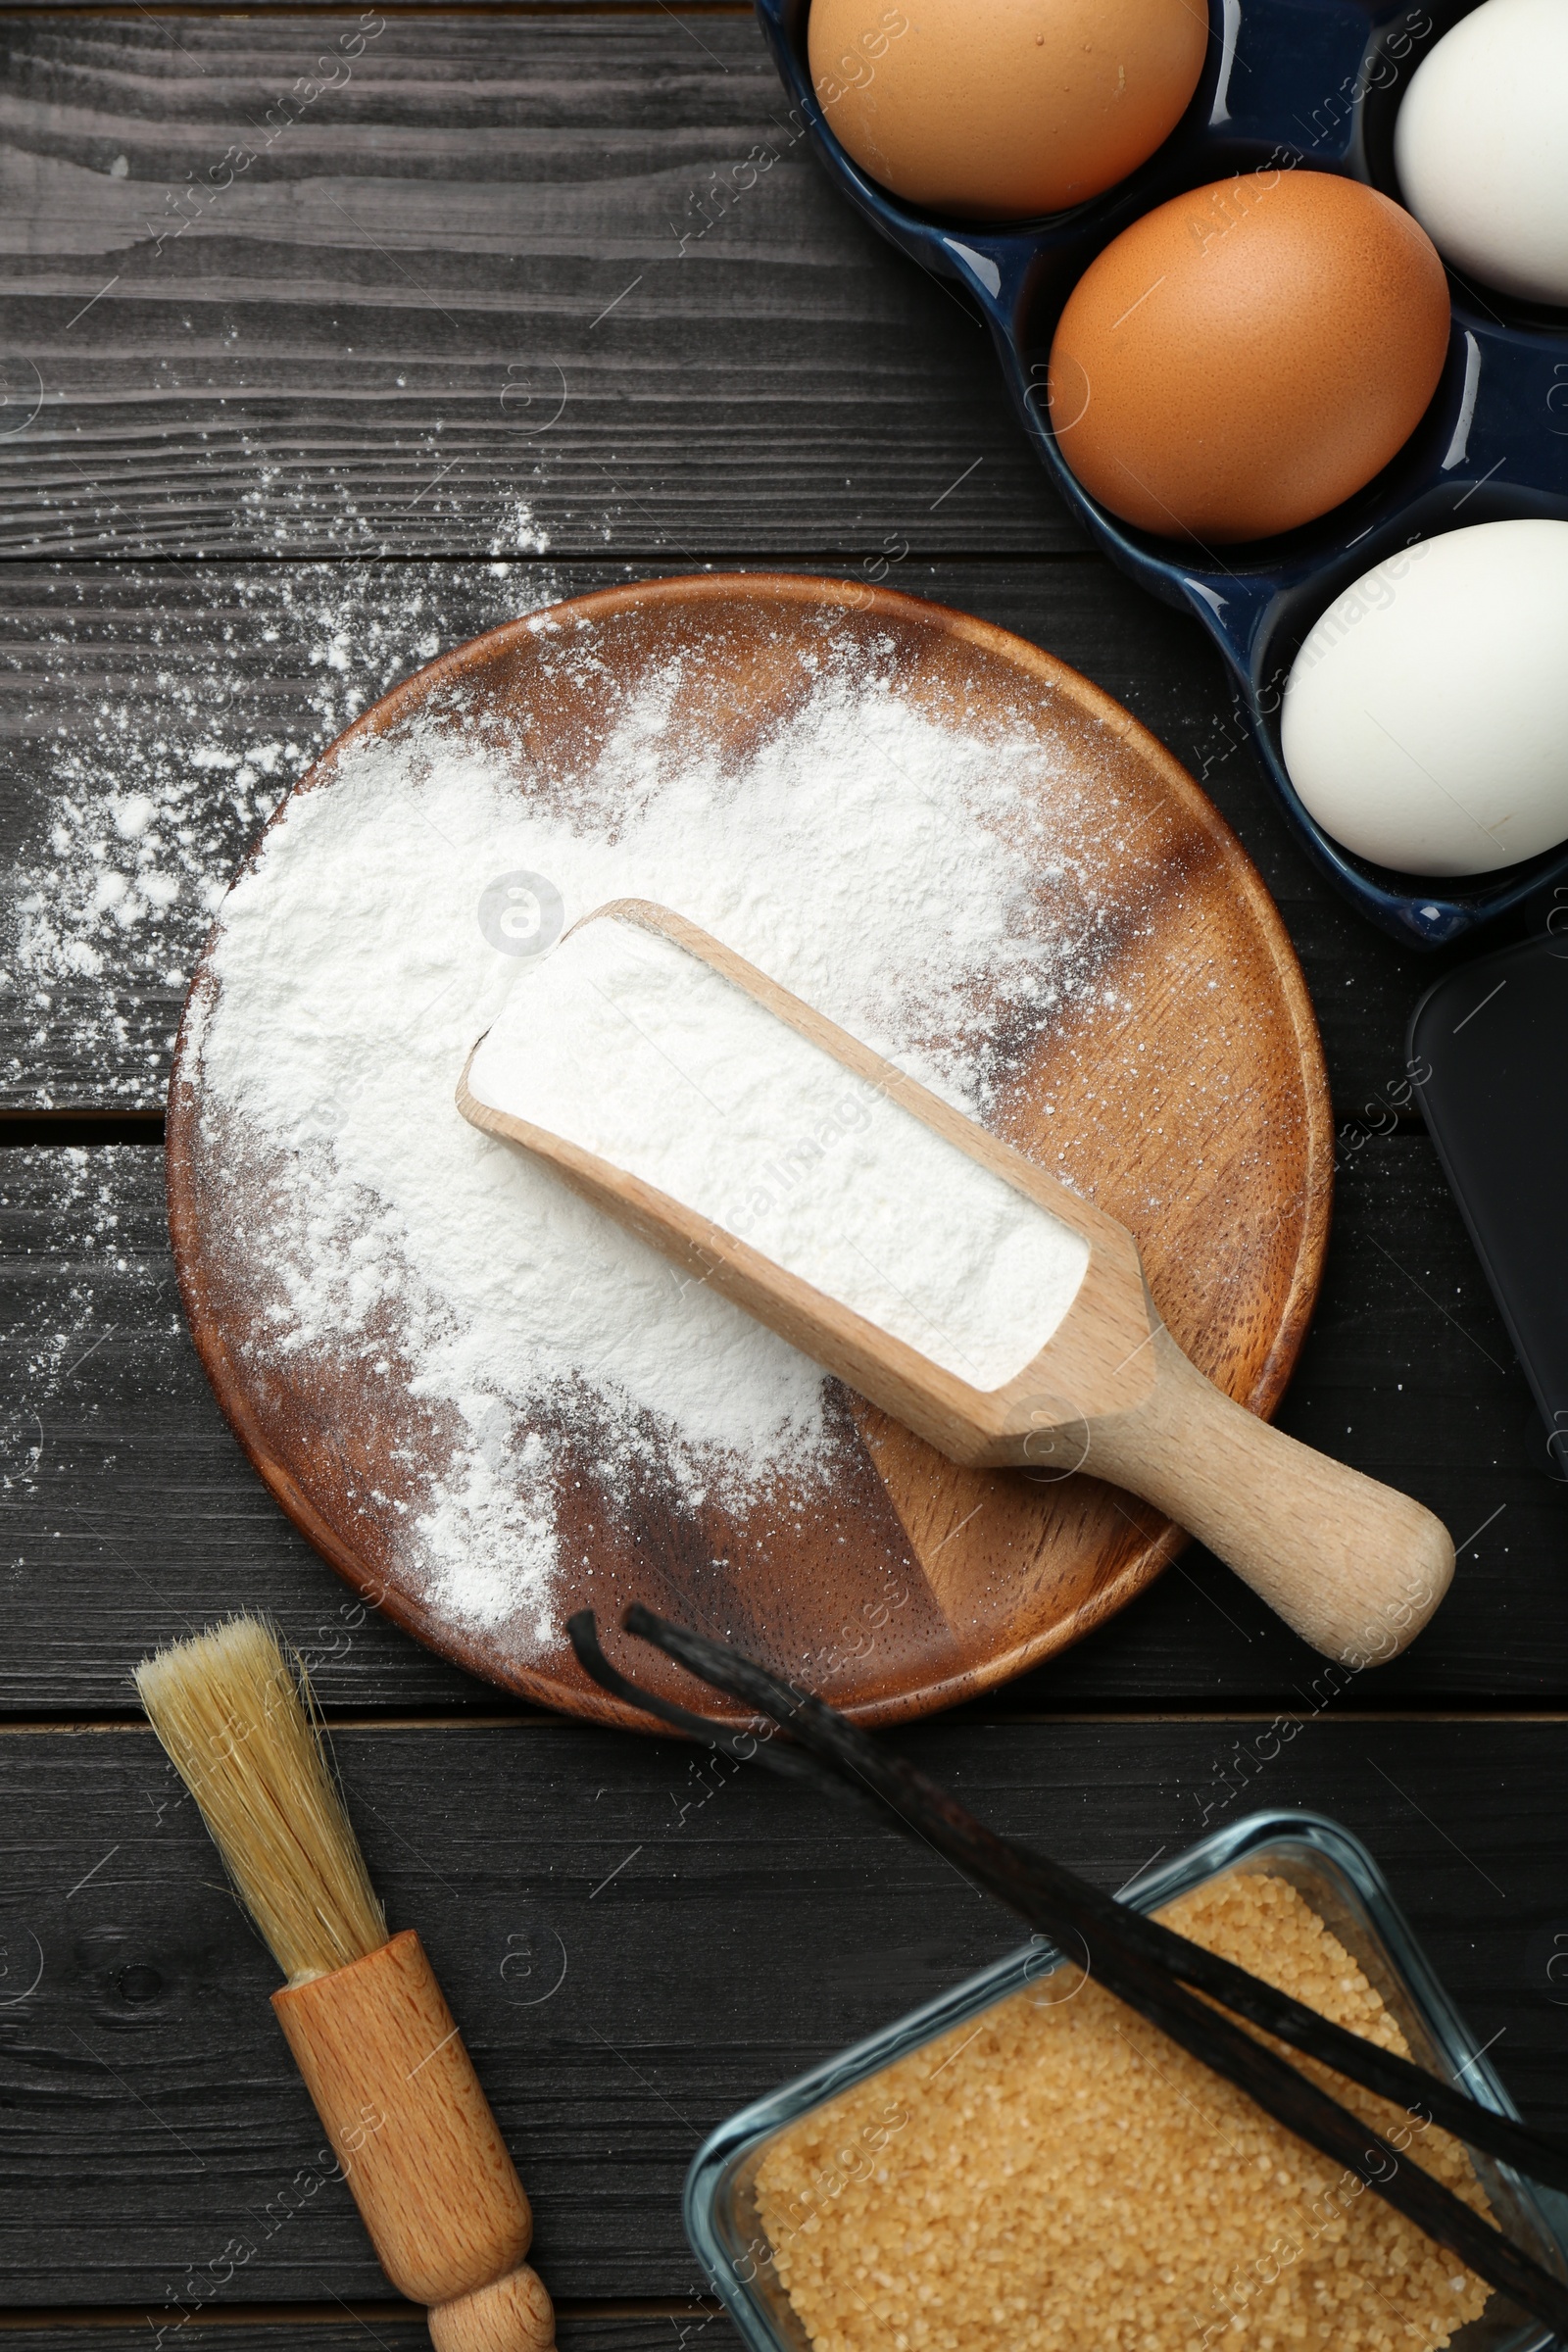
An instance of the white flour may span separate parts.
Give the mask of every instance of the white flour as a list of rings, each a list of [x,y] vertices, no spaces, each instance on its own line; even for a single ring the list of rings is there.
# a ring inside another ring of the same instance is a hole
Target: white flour
[[[941,1137],[666,937],[610,917],[578,928],[520,977],[471,1063],[467,1084],[478,1101],[571,1142],[662,1191],[972,1386],[998,1390],[1037,1355],[1070,1304],[1088,1260],[1088,1247],[1074,1231]]]
[[[521,869],[549,878],[568,923],[613,897],[643,896],[678,908],[930,1086],[977,1116],[1064,997],[1092,986],[1101,910],[1072,858],[1088,778],[1032,726],[942,727],[899,698],[886,657],[864,639],[825,643],[796,708],[729,760],[669,728],[678,673],[659,673],[618,707],[596,758],[571,776],[531,777],[525,751],[434,731],[365,744],[342,761],[329,788],[296,795],[222,907],[213,993],[190,1035],[184,1066],[231,1151],[273,1173],[267,1209],[233,1209],[232,1249],[269,1272],[278,1347],[358,1361],[458,1421],[452,1472],[401,1520],[404,1561],[441,1611],[536,1655],[554,1638],[559,1482],[586,1440],[600,1486],[611,1496],[653,1479],[689,1505],[709,1494],[741,1508],[787,1477],[807,1492],[833,1467],[820,1372],[786,1345],[612,1227],[518,1152],[479,1135],[455,1110],[454,1086],[474,1041],[496,1021],[520,965],[483,931],[475,909],[488,883]],[[598,674],[578,639],[553,654],[542,623],[545,656]]]
[[[160,1108],[179,1007],[192,967],[236,863],[289,785],[368,703],[440,650],[563,593],[553,574],[504,562],[456,565],[263,564],[209,571],[201,588],[181,595],[157,568],[128,565],[87,597],[68,581],[50,581],[30,668],[47,672],[60,721],[37,747],[12,746],[20,770],[33,777],[18,808],[36,804],[41,814],[10,847],[0,881],[0,1001],[11,1013],[18,1052],[0,1067],[14,1098],[47,1108],[90,1072],[95,1099]],[[37,1022],[24,1050],[15,1015],[24,1006]]]

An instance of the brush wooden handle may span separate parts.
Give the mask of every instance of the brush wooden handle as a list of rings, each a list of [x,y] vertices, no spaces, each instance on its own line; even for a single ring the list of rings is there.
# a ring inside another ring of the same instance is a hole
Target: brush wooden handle
[[[429,2306],[430,2332],[439,2352],[546,2352],[554,2343],[554,2313],[544,2285],[522,2260],[531,2241],[531,2210],[464,2043],[416,1935],[407,1930],[357,1962],[273,1995],[275,2012],[388,2278],[410,2299]]]
[[[1094,1419],[1082,1467],[1148,1499],[1210,1547],[1302,1637],[1323,1652],[1357,1669],[1391,1659],[1421,1630],[1447,1589],[1454,1563],[1453,1546],[1444,1524],[1417,1502],[1279,1433],[1225,1396],[1194,1366],[1156,1317],[1152,1338],[1157,1374],[1149,1396],[1126,1411]]]

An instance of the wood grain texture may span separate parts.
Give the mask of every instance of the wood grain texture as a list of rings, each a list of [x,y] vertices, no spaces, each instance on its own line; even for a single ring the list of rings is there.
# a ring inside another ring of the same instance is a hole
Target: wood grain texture
[[[1206,1373],[1254,1410],[1270,1410],[1295,1360],[1319,1278],[1329,1203],[1330,1132],[1320,1051],[1299,971],[1276,912],[1238,843],[1174,760],[1091,684],[1017,638],[892,591],[786,576],[718,576],[624,587],[556,609],[548,632],[517,621],[461,650],[368,710],[298,790],[352,793],[356,747],[480,733],[504,766],[515,820],[545,823],[588,784],[651,683],[663,681],[662,743],[719,760],[814,691],[849,692],[870,673],[936,725],[964,722],[1033,746],[1013,819],[1018,900],[1008,932],[1060,992],[1049,1024],[1011,1021],[987,993],[974,995],[972,1037],[942,1040],[988,1055],[991,1121],[1004,1138],[1097,1200],[1125,1261],[1133,1229],[1165,1318]],[[830,1386],[822,1408],[833,1446],[816,1480],[784,1472],[734,1500],[719,1486],[688,1502],[659,1423],[637,1423],[652,1475],[622,1473],[612,1406],[595,1389],[562,1415],[555,1393],[502,1402],[508,1439],[484,1458],[519,1524],[537,1505],[543,1449],[562,1564],[546,1610],[522,1597],[472,1619],[445,1601],[437,1557],[419,1529],[473,1477],[470,1432],[450,1401],[375,1360],[402,1361],[402,1322],[392,1317],[371,1351],[358,1335],[291,1347],[272,1309],[287,1271],[274,1240],[278,1142],[208,1090],[203,1040],[262,1016],[255,1000],[229,1000],[204,962],[172,1085],[169,1129],[170,1216],[183,1302],[215,1393],[256,1467],[294,1521],[352,1587],[444,1654],[533,1699],[614,1720],[625,1713],[582,1674],[564,1634],[571,1608],[594,1605],[610,1622],[660,1574],[671,1607],[786,1672],[806,1666],[835,1705],[879,1722],[973,1696],[1082,1636],[1148,1585],[1178,1542],[1168,1524],[1093,1478],[957,1470]],[[679,1674],[660,1664],[651,1680],[672,1696]],[[619,799],[590,821],[609,840]]]
[[[416,1931],[402,1928],[381,1947],[328,1974],[283,1986],[272,1995],[273,2010],[384,2271],[398,2292],[420,2304],[452,2304],[515,2273],[532,2239],[531,2210],[451,2011]]]
[[[116,1148],[0,1152],[0,1358],[4,1358],[3,1512],[9,1711],[36,1716],[80,1706],[133,1713],[132,1667],[157,1643],[181,1639],[247,1598],[275,1616],[330,1704],[497,1708],[499,1695],[410,1642],[374,1611],[357,1607],[279,1514],[222,1424],[185,1333],[169,1250],[161,1151]]]
[[[1124,1412],[1090,1425],[1090,1460],[1207,1543],[1244,1583],[1315,1648],[1356,1672],[1392,1658],[1424,1629],[1449,1588],[1454,1564],[1453,1543],[1444,1524],[1412,1498],[1255,1420],[1199,1373],[1162,1324],[1152,1335],[1157,1371],[1152,1395]]]
[[[0,1109],[156,1107],[208,908],[288,777],[396,676],[520,608],[629,575],[758,555],[904,584],[1035,637],[1122,700],[1201,778],[1280,900],[1312,986],[1342,1119],[1338,1221],[1321,1305],[1282,1424],[1432,1502],[1467,1542],[1447,1608],[1405,1659],[1341,1683],[1207,1556],[1191,1550],[1131,1612],[1005,1694],[1016,1709],[1265,1704],[1260,1721],[937,1726],[907,1743],[985,1814],[1118,1885],[1150,1856],[1260,1800],[1321,1802],[1370,1836],[1474,2028],[1538,2119],[1568,2125],[1559,2014],[1543,1976],[1561,1903],[1561,1726],[1346,1721],[1379,1705],[1568,1703],[1561,1564],[1568,1495],[1545,1481],[1530,1399],[1426,1143],[1394,1125],[1408,1005],[1435,971],[1372,934],[1304,866],[1264,795],[1201,636],[1087,556],[1008,415],[985,335],[960,305],[857,223],[808,161],[745,11],[646,0],[420,18],[400,8],[352,55],[353,11],[96,13],[68,0],[0,26]],[[241,1601],[274,1610],[336,1715],[442,1709],[446,1729],[343,1736],[351,1800],[395,1916],[424,1933],[540,2208],[540,2261],[566,2295],[676,2298],[665,2311],[562,2312],[563,2352],[670,2352],[735,2342],[704,2301],[678,2228],[679,2178],[700,2132],[743,2099],[1003,1948],[1013,1931],[919,1856],[667,1749],[542,1723],[353,1605],[263,1492],[219,1418],[178,1316],[154,1151],[0,1150],[0,1720],[127,1709],[134,1659]],[[7,1858],[0,1911],[0,2345],[132,2352],[217,2295],[236,2321],[163,2339],[213,2352],[416,2352],[427,2332],[386,2290],[265,2006],[273,1979],[148,1737],[0,1736]],[[1322,1710],[1294,1740],[1272,1714]],[[466,1708],[509,1728],[451,1730]]]
[[[685,2295],[702,2289],[679,2227],[679,2184],[698,2140],[728,2112],[1021,1941],[1016,1926],[923,1848],[753,1772],[716,1773],[684,1750],[576,1725],[342,1734],[335,1742],[351,1807],[394,1924],[418,1927],[535,2207],[537,2268],[564,2296]],[[160,2306],[187,2278],[229,2271],[218,2299],[380,2300],[385,2290],[346,2187],[327,2177],[320,2131],[268,2008],[276,1974],[216,1880],[206,1837],[148,1735],[0,1739],[0,1789],[13,1839],[3,1902],[9,1966],[43,1969],[34,1993],[0,2012],[9,2303],[74,2299]],[[1565,1914],[1560,1724],[1470,1724],[1313,1721],[1284,1735],[1266,1718],[1250,1724],[926,1725],[896,1742],[999,1830],[1036,1839],[1108,1888],[1250,1807],[1309,1802],[1366,1837],[1466,2020],[1535,2123],[1568,2122],[1568,2060],[1545,1965]],[[1247,1770],[1226,1769],[1231,1739],[1246,1740]]]
[[[325,17],[11,19],[0,46],[0,196],[9,280],[0,407],[0,553],[199,554],[664,554],[673,565],[709,554],[839,552],[856,561],[901,532],[926,553],[983,545],[996,552],[1083,546],[1009,413],[985,329],[955,294],[889,251],[835,196],[811,160],[753,21],[648,9],[602,17],[410,16]]]
[[[536,2272],[526,2264],[496,2280],[457,2300],[431,2308],[428,2328],[436,2352],[552,2352],[556,2342],[555,2315],[551,2299]]]
[[[646,573],[650,567],[467,563],[188,565],[0,564],[0,858],[10,885],[0,903],[0,1107],[161,1107],[183,988],[210,922],[209,909],[287,781],[366,704],[435,654],[542,602]],[[1096,557],[1064,562],[849,566],[851,577],[878,578],[1013,629],[1092,677],[1176,753],[1239,833],[1283,910],[1313,991],[1339,1114],[1378,1130],[1392,1121],[1409,1007],[1442,959],[1413,960],[1353,915],[1295,849],[1238,731],[1218,659],[1195,624],[1152,602]],[[122,834],[116,810],[144,797],[155,812],[141,833]]]
[[[478,9],[532,17],[579,16],[582,20],[631,15],[667,6],[667,0],[460,0],[465,12]],[[751,18],[750,0],[682,0],[672,12],[680,23],[700,31],[715,21]],[[277,14],[305,20],[345,14],[345,0],[253,0],[247,14]],[[26,0],[10,14],[103,14],[103,0]],[[172,18],[212,16],[211,0],[165,0],[159,14]],[[386,10],[431,12],[433,0],[386,0]]]
[[[130,1709],[129,1670],[154,1642],[179,1639],[234,1605],[268,1608],[309,1659],[318,1691],[332,1712],[469,1708],[491,1715],[509,1703],[356,1605],[273,1505],[222,1423],[184,1331],[167,1240],[160,1153],[118,1146],[104,1151],[0,1151],[0,1368],[6,1399],[0,1458],[6,1641],[0,1658],[0,1712],[15,1717]],[[1473,1701],[1568,1702],[1568,1630],[1560,1603],[1568,1492],[1545,1476],[1544,1435],[1465,1233],[1426,1140],[1392,1137],[1341,1154],[1338,1220],[1317,1313],[1278,1425],[1385,1481],[1401,1480],[1462,1539],[1455,1585],[1437,1621],[1401,1660],[1349,1682],[1342,1696],[1351,1707]],[[986,1703],[1017,1710],[1106,1705],[1296,1705],[1312,1685],[1318,1661],[1214,1560],[1194,1547],[1130,1610],[1070,1653]]]
[[[431,2339],[424,2315],[409,2305],[338,2302],[229,2308],[213,2317],[189,2320],[181,2335],[165,2334],[163,2345],[178,2344],[181,2352],[365,2352],[368,2342],[386,2352],[430,2352]],[[559,2312],[560,2352],[735,2352],[740,2341],[725,2319],[705,2305],[689,2300],[661,2305],[655,2302]],[[0,2307],[0,2337],[9,2352],[145,2352],[157,2345],[157,2330],[173,2317],[166,2306],[144,2311],[53,2308],[28,2314]]]

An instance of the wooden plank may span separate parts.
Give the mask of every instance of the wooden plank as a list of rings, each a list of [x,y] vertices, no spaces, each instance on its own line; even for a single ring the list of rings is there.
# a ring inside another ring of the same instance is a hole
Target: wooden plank
[[[147,1649],[241,1604],[272,1609],[339,1705],[502,1709],[511,1703],[427,1653],[357,1602],[279,1514],[220,1419],[186,1335],[170,1257],[157,1149],[112,1148],[0,1152],[0,1357],[3,1361],[3,1517],[8,1607],[15,1610],[0,1674],[11,1711],[36,1716],[79,1708],[133,1712],[128,1673]]]
[[[432,655],[524,609],[661,567],[508,563],[0,566],[0,861],[12,883],[0,904],[0,1108],[160,1108],[186,973],[208,926],[212,904],[285,784],[364,705]],[[1197,625],[1146,598],[1102,561],[892,564],[874,556],[853,570],[979,613],[1046,646],[1116,695],[1189,764],[1242,835],[1284,909],[1315,995],[1338,1103],[1386,1126],[1410,1006],[1439,964],[1403,955],[1346,908],[1292,842],[1234,721],[1222,664]],[[134,887],[144,870],[155,875],[155,896]]]
[[[701,2286],[678,2220],[681,2179],[698,2142],[725,2114],[1023,1940],[1013,1924],[930,1852],[829,1803],[744,1770],[707,1794],[690,1751],[570,1725],[347,1733],[335,1742],[350,1801],[393,1921],[420,1929],[536,2206],[538,2269],[557,2293],[578,2298],[694,2294]],[[1,1739],[8,1965],[42,1975],[0,2027],[9,2305],[132,2303],[167,2309],[191,2275],[233,2261],[228,2300],[379,2300],[385,2292],[344,2188],[313,2172],[321,2138],[266,2004],[276,1974],[220,1885],[210,1846],[149,1734]],[[1110,1888],[1248,1805],[1312,1805],[1365,1837],[1469,2025],[1536,2121],[1568,2123],[1568,2054],[1544,1966],[1563,1914],[1562,1725],[1473,1721],[1460,1742],[1446,1724],[1317,1720],[1284,1742],[1257,1724],[1236,1727],[1253,1758],[1248,1796],[1224,1799],[1226,1730],[1210,1724],[932,1726],[899,1742],[999,1829],[1038,1840]]]
[[[320,2306],[268,2306],[216,2314],[195,2313],[174,2332],[168,2309],[103,2314],[81,2309],[27,2313],[0,2310],[0,2337],[9,2352],[64,2352],[77,2343],[87,2352],[162,2352],[178,2345],[180,2352],[296,2352],[303,2341],[314,2352],[364,2352],[372,2345],[384,2352],[429,2352],[430,2336],[424,2314],[401,2304],[362,2303],[356,2307],[328,2303]],[[702,2352],[733,2352],[740,2340],[722,2316],[689,2300],[658,2306],[557,2311],[560,2352],[680,2352],[684,2344],[702,2345]]]
[[[0,795],[0,853],[13,878],[3,915],[12,986],[0,991],[0,1064],[10,1106],[161,1108],[187,969],[211,921],[211,906],[290,778],[369,700],[440,650],[559,593],[554,572],[501,563],[469,565],[162,566],[0,566],[0,737],[8,755]],[[95,911],[98,900],[150,866],[156,889],[137,893],[129,924],[122,896]]]
[[[160,1154],[147,1149],[0,1152],[0,1319],[7,1639],[0,1664],[0,1711],[27,1717],[128,1709],[128,1672],[147,1647],[238,1605],[269,1607],[313,1659],[323,1700],[335,1710],[506,1707],[496,1692],[464,1679],[358,1606],[275,1509],[219,1418],[183,1330],[162,1218]],[[1549,1482],[1534,1408],[1428,1145],[1410,1137],[1371,1142],[1344,1166],[1339,1223],[1317,1320],[1280,1420],[1298,1436],[1419,1495],[1466,1543],[1455,1587],[1434,1624],[1401,1661],[1333,1689],[1344,1706],[1568,1702],[1568,1628],[1546,1600],[1560,1575],[1565,1491]],[[1195,1547],[1127,1613],[1083,1644],[987,1703],[988,1711],[1117,1706],[1299,1704],[1321,1663],[1207,1554]]]
[[[667,6],[667,0],[383,0],[382,13],[400,13],[415,10],[430,15],[455,4],[467,14],[477,9],[535,17],[573,16],[587,22],[607,17],[631,15]],[[681,0],[678,8],[669,12],[700,34],[716,21],[751,17],[748,0]],[[343,0],[250,0],[244,14],[285,15],[303,20],[344,13]],[[103,0],[16,0],[7,15],[103,14]],[[165,0],[159,15],[173,18],[189,15],[199,19],[212,14],[211,0]]]
[[[356,2307],[327,2303],[317,2306],[270,2306],[190,2315],[175,2331],[167,2307],[132,2313],[98,2313],[83,2309],[21,2312],[0,2310],[0,2336],[9,2352],[64,2352],[78,2343],[84,2352],[296,2352],[302,2341],[314,2352],[367,2352],[368,2344],[386,2352],[429,2352],[430,2338],[424,2315],[401,2304],[361,2303]],[[657,2305],[557,2310],[560,2352],[683,2352],[687,2344],[707,2352],[733,2352],[740,2340],[726,2320],[709,2306],[690,2299]]]
[[[889,248],[837,198],[810,158],[754,21],[643,8],[630,15],[249,17],[11,18],[0,41],[0,201],[8,273],[0,448],[0,554],[622,553],[833,551],[857,560],[889,532],[917,533],[922,551],[1082,546],[1007,408],[986,331],[959,298]]]

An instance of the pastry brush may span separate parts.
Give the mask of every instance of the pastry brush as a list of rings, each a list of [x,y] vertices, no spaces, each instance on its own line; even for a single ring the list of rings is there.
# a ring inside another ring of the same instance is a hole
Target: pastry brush
[[[528,2201],[428,1960],[412,1929],[391,1936],[325,1752],[308,1679],[267,1623],[241,1615],[143,1661],[134,1680],[152,1726],[193,1796],[242,1900],[288,1980],[271,2003],[387,2276],[403,2295],[425,2306],[437,2352],[548,2352],[555,2339],[553,2304],[525,2258],[533,2230]]]

